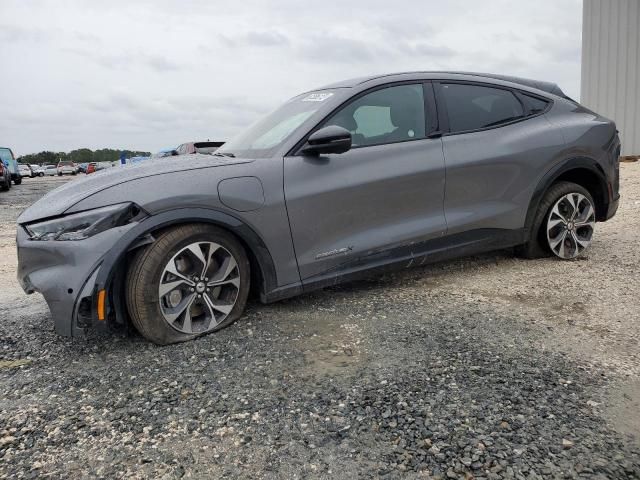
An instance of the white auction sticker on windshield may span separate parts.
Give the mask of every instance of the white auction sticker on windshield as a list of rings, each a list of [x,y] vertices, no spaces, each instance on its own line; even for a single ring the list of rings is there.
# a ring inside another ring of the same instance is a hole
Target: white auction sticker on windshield
[[[328,93],[313,93],[301,100],[304,102],[322,102],[334,94],[330,92]]]

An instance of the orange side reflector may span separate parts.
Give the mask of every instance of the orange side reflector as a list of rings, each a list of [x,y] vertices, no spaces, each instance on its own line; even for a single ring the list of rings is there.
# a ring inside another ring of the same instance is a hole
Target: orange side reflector
[[[102,321],[105,320],[105,306],[106,290],[102,289],[98,293],[97,312],[98,320]]]

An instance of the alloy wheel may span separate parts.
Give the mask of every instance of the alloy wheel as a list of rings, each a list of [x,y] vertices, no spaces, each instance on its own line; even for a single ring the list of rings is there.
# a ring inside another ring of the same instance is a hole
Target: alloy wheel
[[[591,243],[595,225],[595,210],[590,200],[585,196],[576,192],[572,192],[561,197],[553,206],[547,220],[547,238],[549,246],[554,254],[563,259],[572,259],[581,254]]]
[[[184,247],[168,261],[162,273],[158,289],[160,308],[165,321],[176,330],[188,334],[197,334],[210,331],[223,322],[235,306],[240,286],[240,276],[237,261],[227,249],[215,242],[195,242]]]

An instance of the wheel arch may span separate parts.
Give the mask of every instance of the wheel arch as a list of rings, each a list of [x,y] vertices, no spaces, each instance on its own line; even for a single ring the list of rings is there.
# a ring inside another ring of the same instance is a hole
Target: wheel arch
[[[551,186],[560,181],[566,181],[576,183],[587,189],[594,199],[596,211],[596,219],[603,222],[606,218],[609,201],[606,176],[601,166],[593,159],[586,157],[573,157],[562,162],[550,169],[541,179],[535,189],[529,205],[525,221],[525,231],[530,231],[540,203],[544,195]]]
[[[155,241],[154,235],[162,231],[181,225],[199,223],[215,225],[226,230],[236,237],[245,249],[249,258],[253,280],[258,280],[258,290],[261,295],[277,288],[277,280],[275,267],[270,253],[261,237],[256,233],[254,229],[241,220],[229,214],[217,210],[200,208],[181,208],[160,213],[149,217],[124,235],[117,244],[112,247],[102,260],[94,288],[94,296],[102,289],[107,289],[108,299],[117,319],[123,321],[126,310],[122,290],[117,286],[112,288],[115,279],[123,280],[125,270],[125,265],[131,253]]]

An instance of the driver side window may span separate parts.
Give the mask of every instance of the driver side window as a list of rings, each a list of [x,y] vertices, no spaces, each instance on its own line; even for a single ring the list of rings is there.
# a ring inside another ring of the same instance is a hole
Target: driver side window
[[[337,125],[350,131],[352,135],[352,145],[356,147],[392,143],[416,139],[425,138],[426,134],[423,88],[421,83],[420,84],[400,85],[380,89],[367,94],[353,101],[337,112],[325,122],[322,126]]]

